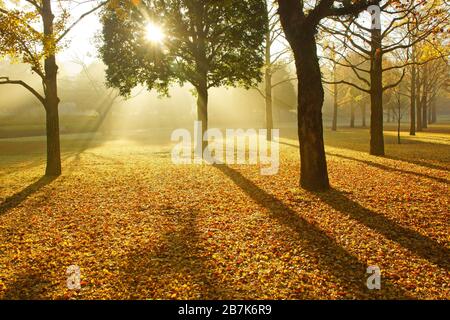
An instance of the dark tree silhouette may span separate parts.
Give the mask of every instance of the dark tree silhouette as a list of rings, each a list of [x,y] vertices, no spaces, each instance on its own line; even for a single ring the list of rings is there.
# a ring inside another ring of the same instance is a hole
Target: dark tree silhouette
[[[203,124],[203,133],[207,130],[208,114],[208,88],[223,86],[241,86],[248,88],[261,81],[261,71],[264,64],[264,52],[263,43],[267,25],[266,5],[264,0],[252,0],[248,1],[232,0],[203,1],[193,0],[145,0],[134,6],[127,0],[121,0],[114,6],[104,11],[103,20],[103,43],[100,49],[102,58],[107,66],[107,79],[110,86],[119,88],[123,95],[127,95],[137,84],[144,84],[150,89],[154,89],[167,94],[168,86],[175,82],[181,84],[188,82],[194,86],[198,98],[197,103],[198,120]],[[162,43],[151,44],[145,37],[145,28],[148,23],[159,24],[167,36]]]
[[[58,66],[56,60],[57,50],[62,46],[61,42],[74,27],[87,16],[106,4],[108,0],[102,2],[92,1],[86,1],[86,3],[92,2],[94,6],[81,15],[71,24],[67,24],[68,12],[61,2],[56,5],[49,0],[36,1],[26,0],[26,4],[14,4],[14,7],[8,7],[0,1],[0,56],[8,56],[21,61],[29,65],[32,72],[40,77],[42,82],[41,90],[34,88],[23,80],[11,79],[7,76],[0,76],[0,85],[20,85],[36,97],[45,108],[46,115],[47,157],[46,176],[57,176],[61,174],[61,164],[58,108],[60,100],[58,94]]]
[[[448,20],[448,15],[437,0],[427,2],[419,1],[411,1],[403,3],[396,1],[379,1],[374,1],[389,22],[385,25],[370,28],[364,25],[355,17],[348,19],[335,19],[338,23],[338,27],[329,27],[324,24],[321,26],[323,30],[349,50],[370,63],[365,66],[355,64],[347,59],[341,52],[338,56],[344,60],[339,65],[350,68],[358,78],[359,82],[350,82],[344,79],[338,82],[350,85],[370,95],[371,104],[370,143],[370,154],[381,156],[385,155],[383,131],[383,93],[387,90],[394,88],[402,82],[405,75],[406,67],[413,65],[414,72],[412,79],[416,78],[415,70],[417,62],[408,50],[425,40],[444,24]],[[399,69],[403,71],[397,79],[387,84],[383,83],[385,74]],[[387,67],[383,65],[388,59],[389,54],[396,63]],[[405,52],[407,56],[398,58],[399,52]],[[411,24],[411,19],[415,21],[413,28]],[[417,16],[417,11],[422,11],[421,15]]]
[[[301,163],[301,172],[300,183],[303,188],[311,190],[324,190],[329,188],[329,183],[323,137],[322,110],[324,99],[324,92],[315,36],[317,32],[317,27],[322,19],[333,16],[354,15],[364,10],[376,1],[343,1],[321,0],[312,6],[305,6],[304,1],[294,0],[278,0],[280,20],[287,39],[293,51],[296,65],[298,81],[298,129]]]

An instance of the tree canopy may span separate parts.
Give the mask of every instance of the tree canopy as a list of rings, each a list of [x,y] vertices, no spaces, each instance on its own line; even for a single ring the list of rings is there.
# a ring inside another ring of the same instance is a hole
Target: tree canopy
[[[240,1],[234,0],[201,1],[193,0],[145,0],[138,3],[125,0],[120,0],[104,10],[102,40],[100,51],[103,60],[107,66],[107,80],[109,85],[120,89],[121,93],[125,95],[129,94],[132,88],[140,84],[167,94],[167,87],[172,83],[190,83],[196,88],[202,87],[237,86],[250,87],[261,80],[261,69],[264,63],[263,42],[266,28],[265,1],[261,0]],[[150,23],[160,26],[165,35],[161,43],[154,43],[145,38],[146,26]]]

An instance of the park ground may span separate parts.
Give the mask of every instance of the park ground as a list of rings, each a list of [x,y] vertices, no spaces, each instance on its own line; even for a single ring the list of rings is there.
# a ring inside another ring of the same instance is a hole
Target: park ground
[[[298,142],[291,133],[281,139],[281,163],[279,175],[261,176],[257,165],[175,165],[171,163],[170,145],[153,143],[151,135],[144,133],[106,139],[100,135],[63,135],[63,175],[55,179],[43,178],[45,140],[41,137],[0,139],[0,298],[13,299],[450,299],[450,198],[448,189],[450,180],[450,124],[440,124],[410,138],[404,131],[401,145],[397,145],[394,131],[386,131],[386,158],[367,155],[369,136],[367,129],[341,129],[337,132],[326,131],[326,149],[332,190],[314,194],[299,188]],[[68,290],[66,270],[72,264],[81,268],[81,290]],[[381,268],[381,290],[369,290],[366,285],[368,265]]]

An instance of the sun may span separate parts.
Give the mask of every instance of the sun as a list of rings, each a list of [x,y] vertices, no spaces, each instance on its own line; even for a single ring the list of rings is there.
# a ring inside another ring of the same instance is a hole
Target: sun
[[[146,34],[145,35],[147,40],[153,42],[157,43],[161,43],[163,40],[165,36],[163,30],[158,26],[152,23],[148,23],[146,26],[145,30]]]

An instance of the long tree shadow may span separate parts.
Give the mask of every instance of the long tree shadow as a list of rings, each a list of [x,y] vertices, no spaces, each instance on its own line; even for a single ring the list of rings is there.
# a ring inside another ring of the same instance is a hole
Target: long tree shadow
[[[382,234],[387,238],[399,244],[413,253],[447,270],[450,270],[450,250],[442,246],[433,240],[413,230],[403,227],[382,215],[372,211],[349,199],[337,190],[333,189],[323,193],[317,193],[320,199],[338,211],[363,224],[375,231]]]
[[[222,285],[217,286],[217,280],[208,266],[208,262],[199,244],[199,237],[197,223],[197,212],[193,211],[183,212],[170,209],[162,211],[172,223],[175,229],[164,233],[157,249],[142,248],[134,252],[125,259],[126,265],[122,270],[123,279],[127,279],[129,291],[135,293],[139,296],[139,285],[143,284],[136,279],[136,274],[144,276],[145,281],[150,281],[159,288],[167,287],[168,282],[175,280],[179,281],[181,276],[187,287],[192,289],[192,285],[196,294],[196,299],[229,299],[237,296],[233,288]],[[151,298],[163,298],[160,296],[150,297]]]
[[[10,210],[18,206],[31,195],[50,183],[54,181],[58,177],[53,177],[43,176],[38,180],[20,191],[9,197],[4,201],[0,205],[0,216],[6,213]]]
[[[408,157],[390,154],[386,154],[384,158],[406,162],[410,164],[436,170],[448,170],[448,166],[437,164],[431,163],[421,160],[412,159]],[[338,148],[342,148],[360,152],[368,153],[368,150],[365,144],[358,145],[351,142],[340,141],[337,144],[335,140],[325,139],[325,144],[328,146]],[[450,149],[450,145],[446,144],[442,144],[418,140],[412,140],[407,139],[403,141],[403,145],[414,144],[429,146],[433,146],[433,147],[439,150],[432,151],[437,153],[448,154]],[[283,136],[281,137],[291,140],[297,141],[298,137],[296,132],[288,131],[283,131]],[[278,143],[282,144],[297,148],[299,148],[298,144],[295,144],[281,141]],[[394,139],[396,137],[385,137]],[[396,142],[392,143],[397,146]],[[445,162],[440,160],[439,162]]]
[[[46,279],[44,274],[28,273],[30,274],[21,274],[17,276],[14,282],[7,284],[7,289],[4,293],[1,299],[6,300],[38,300],[49,299],[49,294],[53,287],[51,281]]]
[[[309,251],[312,255],[318,257],[317,261],[321,267],[334,276],[346,290],[355,294],[357,298],[369,299],[374,298],[385,298],[406,299],[411,298],[405,291],[388,280],[384,279],[382,292],[375,292],[367,289],[365,281],[366,279],[366,270],[367,266],[339,245],[323,231],[310,223],[280,200],[261,189],[253,182],[245,177],[237,171],[225,165],[216,165],[214,166],[225,174],[251,198],[260,205],[268,209],[272,217],[281,224],[287,227],[296,233],[299,238],[307,242],[308,246],[302,249]]]
[[[18,171],[22,171],[31,169],[36,167],[44,163],[42,159],[36,159],[38,160],[34,160],[29,163],[24,165],[20,165],[14,166],[10,168],[3,170],[5,171],[0,171],[0,177],[4,177]]]
[[[444,179],[446,178],[436,177],[432,176],[418,172],[390,167],[385,165],[374,162],[368,160],[364,160],[338,154],[332,153],[327,152],[326,155],[331,156],[338,157],[344,159],[358,162],[374,167],[387,171],[393,172],[397,172],[405,174],[409,174],[417,176],[422,178],[431,179],[441,183],[447,184],[450,183],[450,180]]]
[[[395,156],[390,155],[386,155],[385,157],[390,159],[395,160],[406,162],[415,165],[425,167],[430,169],[441,170],[445,170],[445,171],[449,170],[449,168],[444,166],[439,165],[430,163],[424,161],[407,159]],[[448,149],[450,150],[450,146]]]
[[[334,153],[327,152],[326,155],[337,157],[348,160],[355,161],[378,168],[384,170],[392,172],[399,172],[399,173],[415,175],[422,178],[431,179],[441,183],[447,184],[450,183],[450,180],[444,179],[446,178],[436,177],[432,176],[418,172],[390,167],[385,165],[374,162],[367,160],[358,159],[353,157],[346,156]],[[298,148],[298,145],[280,141],[279,143],[285,145],[292,147]],[[393,160],[406,161],[399,158],[386,157]],[[413,161],[412,164],[416,164]]]

